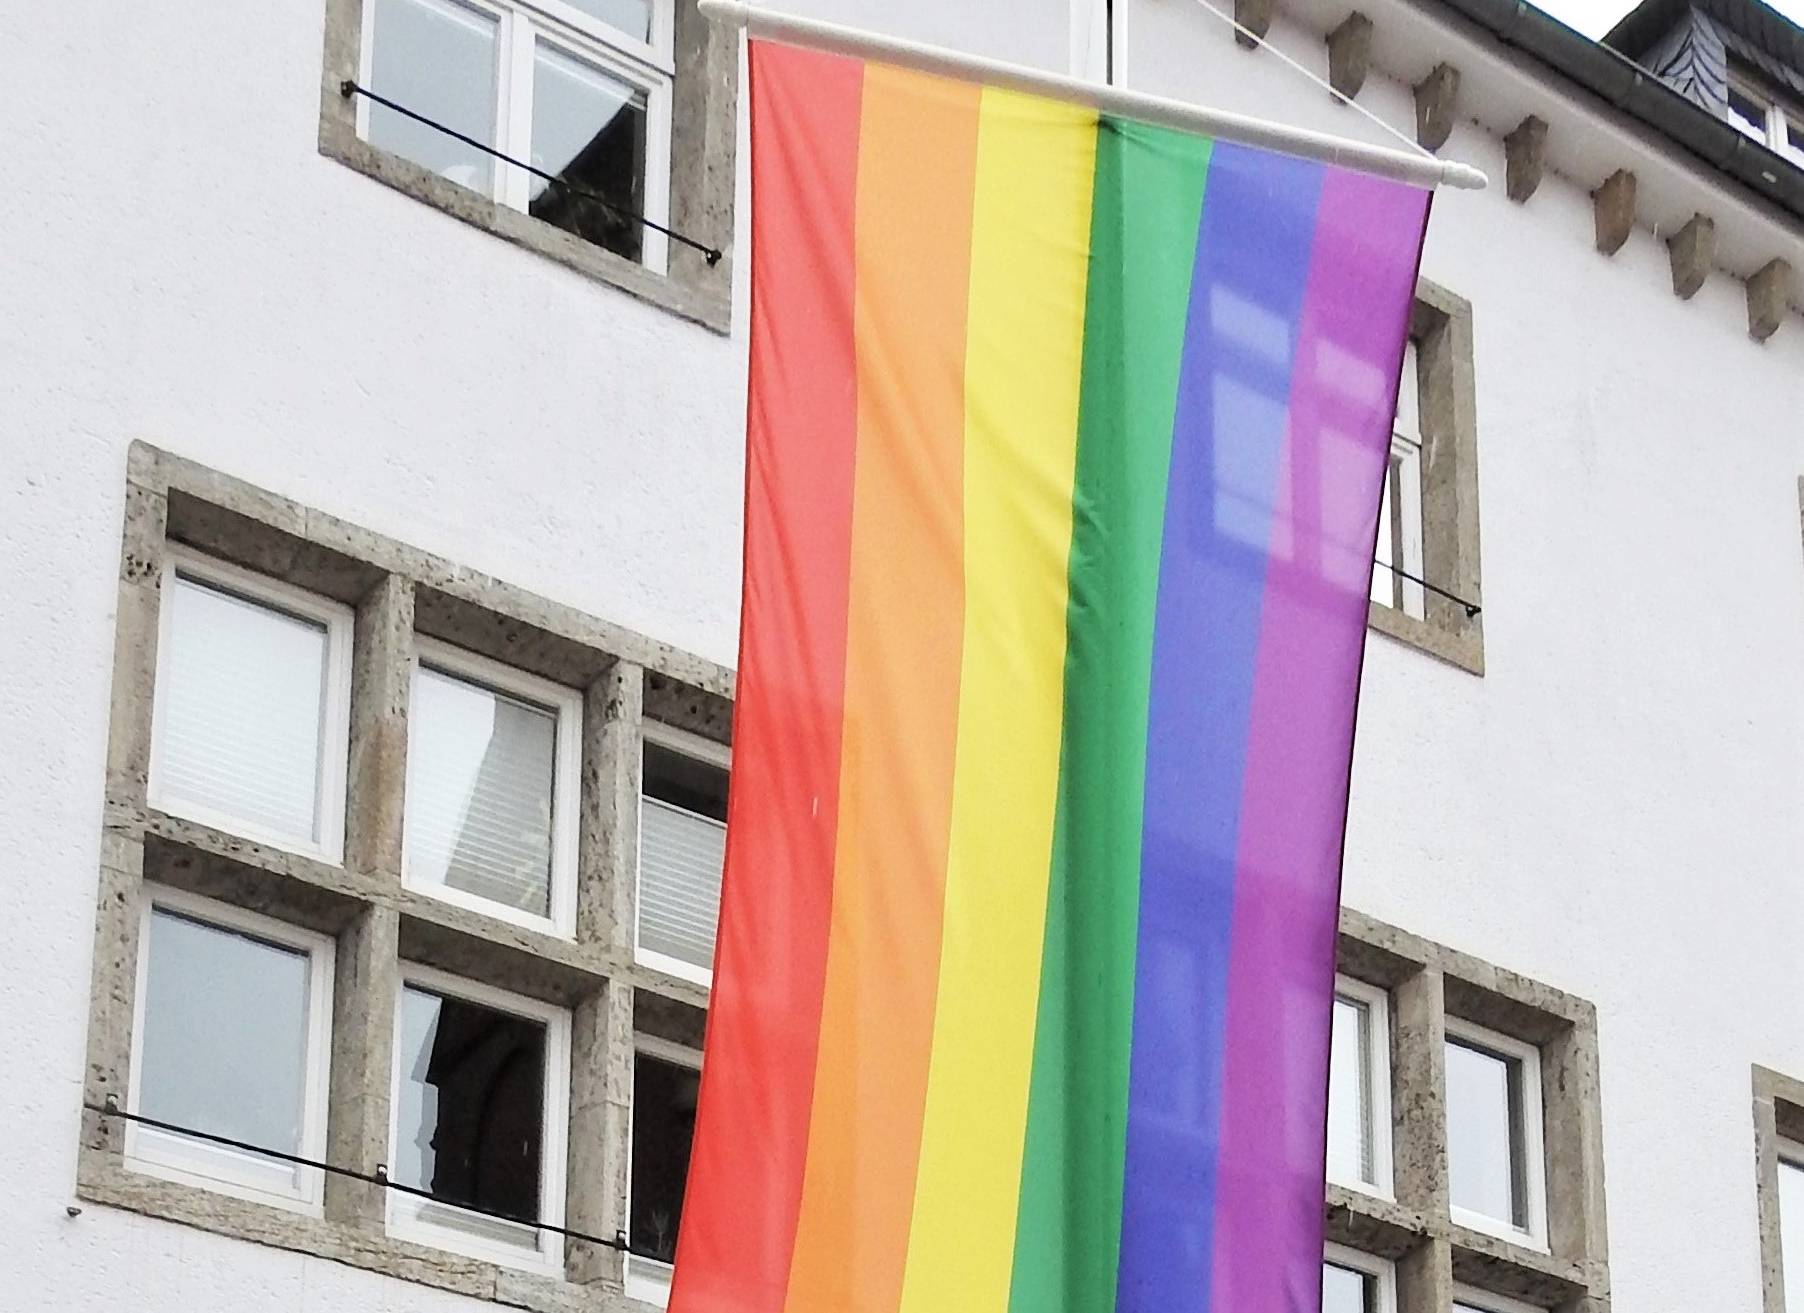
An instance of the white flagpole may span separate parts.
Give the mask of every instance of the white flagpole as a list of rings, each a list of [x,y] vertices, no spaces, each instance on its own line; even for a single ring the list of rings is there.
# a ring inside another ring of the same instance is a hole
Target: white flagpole
[[[1044,72],[1030,67],[975,56],[922,43],[880,36],[839,24],[779,13],[737,0],[697,0],[700,12],[713,21],[745,29],[751,36],[1044,96],[1221,140],[1360,171],[1426,188],[1442,185],[1477,190],[1487,187],[1487,175],[1469,164],[1359,142],[1233,113]]]

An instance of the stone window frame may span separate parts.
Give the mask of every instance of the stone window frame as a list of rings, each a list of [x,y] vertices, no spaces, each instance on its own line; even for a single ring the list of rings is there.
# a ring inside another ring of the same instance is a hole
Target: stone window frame
[[[1804,1081],[1756,1064],[1752,1069],[1757,1205],[1764,1313],[1786,1313],[1785,1278],[1779,1195],[1779,1168],[1783,1144],[1804,1145]]]
[[[1477,439],[1472,309],[1469,302],[1426,278],[1418,278],[1410,332],[1417,349],[1419,421],[1423,446],[1421,465],[1421,513],[1424,579],[1463,600],[1482,605],[1477,457]],[[1424,616],[1420,618],[1374,600],[1369,606],[1369,626],[1380,633],[1478,676],[1484,674],[1483,615],[1467,616],[1463,605],[1424,589]]]
[[[1395,1263],[1399,1313],[1446,1313],[1458,1288],[1559,1313],[1607,1313],[1610,1308],[1596,1011],[1591,1003],[1347,908],[1340,917],[1338,972],[1386,991],[1390,1010],[1394,1200],[1329,1182],[1326,1232],[1329,1242]],[[1459,1224],[1451,1209],[1447,1155],[1445,1043],[1448,1017],[1530,1044],[1540,1053],[1548,1243],[1544,1250]]]
[[[669,243],[667,273],[661,274],[544,221],[501,204],[398,155],[371,145],[357,134],[356,97],[343,95],[342,84],[358,78],[366,0],[326,0],[318,148],[321,154],[465,222],[725,335],[731,329],[739,44],[737,31],[703,18],[695,0],[673,0],[675,74],[672,80],[668,223],[671,228],[724,253],[712,267],[700,252],[675,241]]]
[[[129,1107],[142,899],[147,883],[217,900],[335,940],[325,1162],[373,1175],[389,1158],[394,1002],[403,965],[428,967],[570,1011],[571,1068],[564,1226],[602,1238],[625,1230],[634,1038],[643,1033],[700,1048],[708,991],[634,962],[640,733],[647,716],[728,744],[734,679],[731,670],[139,442],[128,455],[91,995],[83,1103]],[[173,544],[353,606],[349,790],[343,863],[331,864],[151,808],[147,792],[163,567]],[[576,938],[558,938],[403,886],[400,858],[414,637],[436,639],[584,692]],[[77,1197],[522,1308],[566,1310],[652,1308],[624,1297],[621,1252],[567,1237],[562,1279],[473,1259],[389,1235],[382,1187],[331,1174],[319,1217],[133,1171],[124,1162],[125,1121],[83,1111],[77,1165]]]

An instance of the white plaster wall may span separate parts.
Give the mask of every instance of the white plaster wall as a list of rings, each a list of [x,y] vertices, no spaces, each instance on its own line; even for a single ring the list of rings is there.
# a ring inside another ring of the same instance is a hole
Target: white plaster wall
[[[0,194],[0,891],[0,1309],[447,1310],[478,1305],[385,1278],[94,1207],[67,1219],[74,1172],[125,446],[139,436],[325,510],[729,663],[736,633],[743,340],[719,338],[432,211],[316,154],[321,4],[167,0],[88,4],[0,5],[0,126],[11,182]],[[1613,1275],[1618,1309],[1759,1309],[1747,1066],[1755,1060],[1804,1076],[1804,998],[1792,971],[1804,916],[1798,795],[1804,768],[1804,589],[1796,479],[1804,463],[1804,333],[1795,319],[1764,349],[1746,339],[1740,286],[1716,280],[1688,305],[1670,296],[1663,248],[1642,232],[1612,261],[1595,254],[1583,190],[1555,177],[1525,210],[1494,193],[1438,199],[1424,268],[1475,305],[1488,673],[1481,681],[1374,637],[1366,674],[1349,849],[1348,900],[1364,910],[1590,998],[1600,1006]],[[1184,0],[1131,0],[1125,68],[1139,85],[1347,131],[1356,121]],[[1062,68],[1071,28],[1063,0],[877,5],[868,0],[809,0],[810,11]],[[1499,143],[1466,127],[1448,150],[1502,174]],[[1376,77],[1361,101],[1407,126],[1408,91]],[[1281,42],[1319,67],[1318,39],[1280,28]]]

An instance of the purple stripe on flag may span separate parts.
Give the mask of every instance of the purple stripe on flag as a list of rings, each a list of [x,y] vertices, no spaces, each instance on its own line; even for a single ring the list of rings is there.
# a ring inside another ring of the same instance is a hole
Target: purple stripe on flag
[[[1206,180],[1178,387],[1153,640],[1120,1258],[1116,1306],[1120,1313],[1201,1313],[1210,1308],[1211,1272],[1217,1246],[1215,1197],[1230,934],[1248,729],[1277,480],[1296,338],[1324,168],[1283,157],[1217,143]]]
[[[1216,1313],[1312,1313],[1320,1307],[1326,1088],[1341,857],[1378,506],[1429,193],[1371,177],[1330,169],[1324,182],[1289,399],[1289,439],[1280,462],[1269,564],[1258,636],[1234,882],[1211,1309]]]

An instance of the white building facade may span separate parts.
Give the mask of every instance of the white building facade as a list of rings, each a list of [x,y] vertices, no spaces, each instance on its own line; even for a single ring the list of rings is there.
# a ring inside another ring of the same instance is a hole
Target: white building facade
[[[278,6],[153,2],[0,7],[15,184],[0,197],[0,654],[0,811],[13,842],[0,894],[1,1307],[38,1310],[639,1309],[659,1304],[676,1225],[706,997],[738,617],[748,242],[742,49],[683,0],[306,0]],[[1804,94],[1804,36],[1752,1],[1637,11],[1664,33],[1711,18],[1723,94],[1681,93],[1539,16],[1472,0],[1239,0],[1254,45],[1197,0],[997,0],[986,5],[795,0],[799,12],[1385,144],[1397,133],[1489,172],[1492,188],[1436,196],[1397,431],[1355,748],[1331,1127],[1327,1308],[1392,1313],[1801,1309],[1804,1163],[1804,807]],[[125,1119],[122,1112],[289,1154],[296,1162]],[[1676,87],[1691,67],[1669,40],[1645,59]]]

